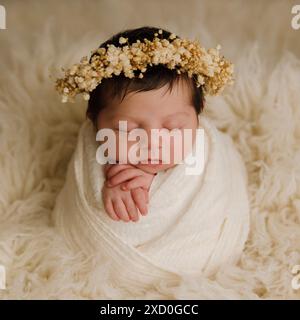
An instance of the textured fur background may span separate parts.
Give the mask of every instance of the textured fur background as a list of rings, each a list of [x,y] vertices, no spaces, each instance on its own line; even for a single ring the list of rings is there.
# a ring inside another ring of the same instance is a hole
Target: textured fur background
[[[7,15],[7,30],[0,30],[1,63],[0,89],[0,264],[7,268],[6,290],[0,290],[0,297],[8,299],[15,298],[77,298],[82,299],[117,298],[121,299],[140,298],[163,298],[167,299],[200,298],[300,299],[300,290],[292,290],[292,267],[300,262],[300,32],[291,28],[291,8],[297,1],[212,1],[139,1],[135,0],[79,1],[75,0],[29,1],[0,1],[5,6]],[[239,264],[222,270],[213,278],[185,278],[179,283],[157,282],[145,292],[126,287],[114,288],[109,283],[109,262],[97,257],[89,258],[69,250],[51,224],[50,216],[56,196],[63,184],[67,165],[75,146],[78,130],[84,118],[85,104],[80,98],[76,104],[62,104],[53,87],[53,80],[49,79],[49,73],[75,62],[113,34],[123,29],[153,24],[170,30],[181,36],[198,37],[206,47],[222,44],[224,54],[236,64],[236,83],[221,97],[207,99],[206,113],[212,117],[219,128],[232,136],[246,163],[249,176],[249,191],[251,203],[251,232],[243,255]]]

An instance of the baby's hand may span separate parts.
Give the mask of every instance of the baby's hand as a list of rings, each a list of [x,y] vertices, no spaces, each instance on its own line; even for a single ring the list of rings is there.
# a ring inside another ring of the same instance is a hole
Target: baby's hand
[[[107,187],[113,187],[121,184],[121,190],[129,190],[137,188],[142,188],[148,191],[150,187],[155,174],[151,174],[146,172],[131,165],[124,164],[116,165],[111,165],[107,164],[105,169],[106,171],[106,177],[107,179],[105,183]]]
[[[102,189],[102,196],[105,209],[112,219],[117,221],[122,220],[128,222],[131,220],[135,222],[139,220],[138,208],[142,215],[147,215],[147,199],[145,193],[146,191],[141,188],[135,188],[137,189],[127,191],[121,190],[120,186],[117,186],[109,188],[104,185]]]
[[[140,187],[134,189],[129,191],[120,190],[120,186],[108,187],[104,184],[102,191],[103,202],[106,210],[113,220],[123,220],[127,222],[131,220],[134,221],[138,221],[139,217],[138,214],[137,207],[142,215],[147,215],[148,191]],[[119,172],[125,168],[135,168],[131,165],[117,165],[119,164],[111,165],[108,164],[104,166],[104,172],[107,178],[109,168],[110,169],[115,168],[112,172]]]

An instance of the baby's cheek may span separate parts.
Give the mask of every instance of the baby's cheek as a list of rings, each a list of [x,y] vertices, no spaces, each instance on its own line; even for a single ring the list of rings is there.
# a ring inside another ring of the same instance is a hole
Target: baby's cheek
[[[162,157],[167,160],[166,161],[169,159],[171,160],[168,163],[172,165],[180,163],[183,161],[187,152],[187,151],[184,150],[183,138],[176,138],[171,137],[169,145],[168,145],[165,150],[166,151],[162,150],[166,157]]]
[[[134,151],[138,149],[136,146],[136,142],[132,141],[128,141],[125,143],[122,141],[118,139],[117,138],[116,145],[116,157],[117,161],[120,161],[120,159],[127,162],[127,163],[131,163],[130,159],[132,160],[136,154]],[[130,154],[131,152],[131,156]]]
[[[183,163],[185,158],[191,153],[193,149],[193,145],[195,144],[196,138],[196,131],[194,130],[187,133],[186,133],[182,131],[181,139],[176,139],[178,140],[171,139],[171,141],[173,141],[171,148],[172,149],[171,154],[173,155],[172,162],[173,163],[179,163],[175,160],[178,159],[180,163]],[[192,128],[188,128],[186,129],[190,129]]]

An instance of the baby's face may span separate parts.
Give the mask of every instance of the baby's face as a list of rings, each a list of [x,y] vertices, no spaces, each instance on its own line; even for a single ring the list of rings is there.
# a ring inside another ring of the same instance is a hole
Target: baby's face
[[[144,171],[150,173],[156,173],[159,171],[166,170],[176,165],[174,158],[174,150],[179,150],[174,147],[175,140],[171,137],[169,146],[170,158],[170,163],[166,163],[150,164],[151,159],[158,159],[151,157],[150,149],[159,151],[159,160],[162,161],[162,139],[157,143],[151,140],[151,129],[161,129],[166,130],[178,129],[182,131],[182,137],[184,129],[192,129],[192,143],[194,143],[196,132],[198,125],[198,118],[195,110],[192,104],[190,89],[185,81],[181,80],[174,84],[172,91],[168,90],[168,84],[159,89],[141,92],[132,92],[126,95],[124,99],[121,103],[113,101],[99,113],[97,121],[98,129],[109,128],[115,131],[116,135],[116,148],[117,146],[116,160],[119,160],[119,121],[123,120],[127,121],[127,133],[136,128],[141,128],[145,130],[148,140],[146,144],[142,143],[141,149],[143,148],[145,152],[140,154],[146,154],[146,159],[148,163],[139,163],[134,165]],[[133,144],[137,144],[138,140],[134,141],[127,140],[127,153],[125,156],[129,164],[128,152]],[[182,146],[181,160],[192,150],[189,147],[184,153],[183,138],[180,142]]]

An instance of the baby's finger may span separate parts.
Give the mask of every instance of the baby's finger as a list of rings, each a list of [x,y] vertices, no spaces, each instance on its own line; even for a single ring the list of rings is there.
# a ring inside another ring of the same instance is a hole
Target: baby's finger
[[[145,216],[146,215],[148,211],[146,203],[146,200],[144,192],[142,188],[139,188],[131,190],[131,194],[133,199],[141,214]]]
[[[129,190],[141,187],[145,187],[145,180],[144,176],[141,175],[127,182],[122,186],[124,186],[123,190]]]
[[[142,173],[141,173],[134,168],[131,169],[123,170],[108,180],[106,184],[108,187],[112,187],[117,185],[121,183],[130,179],[132,179],[142,175]]]
[[[125,205],[121,199],[115,199],[117,200],[113,201],[113,205],[115,213],[117,214],[120,219],[126,222],[129,222],[130,220],[130,219],[127,212]]]
[[[106,178],[111,169],[115,167],[117,165],[115,164],[110,164],[108,163],[104,165],[104,171]]]
[[[112,166],[112,164],[106,163],[103,165],[103,168],[104,172],[108,171]]]
[[[111,199],[107,199],[105,203],[105,207],[106,211],[107,211],[113,220],[118,221],[121,219],[115,214]]]
[[[147,189],[145,188],[141,188],[143,189],[146,201],[147,205],[149,202],[149,193]]]
[[[125,200],[124,198],[124,202],[127,209],[128,214],[129,212],[129,217],[130,217],[132,221],[137,222],[139,220],[138,213],[137,209],[132,199],[130,199],[126,198]]]
[[[109,165],[111,166],[107,172],[106,173],[106,178],[108,179],[112,177],[121,171],[126,170],[124,169],[132,168],[132,166],[128,164],[112,164],[114,165]]]

